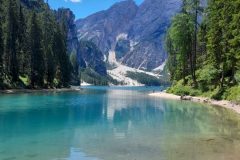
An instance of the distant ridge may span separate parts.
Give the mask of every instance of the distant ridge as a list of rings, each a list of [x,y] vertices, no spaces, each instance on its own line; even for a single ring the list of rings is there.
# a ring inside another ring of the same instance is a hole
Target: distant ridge
[[[76,21],[76,25],[78,33],[78,39],[91,41],[96,44],[106,57],[108,57],[109,53],[113,51],[116,52],[116,56],[118,61],[130,67],[150,71],[160,66],[165,62],[167,55],[164,49],[164,41],[167,28],[170,25],[171,17],[179,11],[181,4],[181,0],[146,0],[138,7],[133,0],[126,0],[115,4],[107,10],[98,12],[87,17]]]

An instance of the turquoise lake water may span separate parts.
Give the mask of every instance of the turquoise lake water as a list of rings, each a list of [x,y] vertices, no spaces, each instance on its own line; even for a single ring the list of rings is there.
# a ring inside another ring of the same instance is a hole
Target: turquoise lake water
[[[240,116],[229,110],[219,107],[208,106],[196,103],[167,100],[148,96],[148,93],[160,89],[154,88],[137,87],[133,88],[111,87],[87,87],[81,91],[77,92],[51,93],[4,95],[0,95],[0,160],[240,160]]]

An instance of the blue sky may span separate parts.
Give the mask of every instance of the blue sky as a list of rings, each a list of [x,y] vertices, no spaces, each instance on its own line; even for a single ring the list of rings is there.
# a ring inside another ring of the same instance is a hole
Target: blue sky
[[[107,9],[112,5],[117,2],[122,1],[120,0],[48,0],[50,5],[53,9],[56,9],[62,7],[69,8],[73,11],[76,16],[77,20],[79,18],[83,18],[95,12]],[[140,4],[144,1],[142,0],[135,0],[137,4]]]

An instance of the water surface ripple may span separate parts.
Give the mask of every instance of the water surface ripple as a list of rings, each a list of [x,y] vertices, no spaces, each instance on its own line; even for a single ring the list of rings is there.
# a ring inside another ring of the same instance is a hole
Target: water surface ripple
[[[148,93],[157,88],[125,88],[117,87],[113,88],[105,87],[90,87],[78,92],[26,94],[6,95],[0,95],[0,160],[240,160],[240,116],[229,110],[223,108],[198,104],[197,103],[176,101],[149,97]]]

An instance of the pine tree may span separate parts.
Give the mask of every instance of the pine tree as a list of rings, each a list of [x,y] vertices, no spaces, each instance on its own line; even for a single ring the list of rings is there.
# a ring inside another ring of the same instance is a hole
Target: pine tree
[[[30,31],[31,47],[31,85],[33,88],[36,87],[43,87],[44,83],[44,74],[45,68],[44,59],[43,54],[44,56],[43,49],[41,39],[41,31],[37,17],[35,12],[33,12],[33,14],[31,18],[31,27]]]
[[[200,0],[183,0],[181,12],[173,18],[172,24],[169,30],[169,34],[167,40],[167,50],[171,52],[168,64],[169,64],[173,73],[171,79],[179,80],[182,79],[184,80],[184,83],[186,83],[186,77],[190,75],[193,81],[192,85],[197,86],[196,78],[197,62],[197,55],[198,41],[197,37],[199,28],[198,22],[198,18],[203,9],[200,6]],[[174,66],[170,66],[173,63],[174,63]]]
[[[27,75],[29,72],[29,68],[30,68],[29,64],[30,60],[29,51],[29,46],[27,34],[27,26],[24,13],[23,14],[23,9],[22,5],[20,5],[19,10],[19,20],[18,39],[18,44],[19,42],[18,49],[18,54],[17,58],[19,67],[19,73],[22,75]]]
[[[187,53],[189,59],[185,59],[189,64],[191,72],[187,72],[188,80],[193,82],[196,80],[197,85],[195,89],[199,89],[202,92],[211,92],[211,98],[219,99],[228,97],[229,92],[239,87],[240,81],[240,22],[240,16],[239,12],[240,8],[240,0],[231,0],[227,1],[223,0],[209,0],[208,6],[202,18],[203,19],[202,23],[198,26],[199,21],[198,18],[203,10],[199,4],[199,0],[183,0],[183,7],[182,12],[175,17],[169,30],[169,35],[167,39],[167,51],[170,53],[168,65],[172,76],[172,80],[180,80],[185,78],[183,77],[179,78],[179,75],[183,74],[185,69],[189,70],[189,68],[184,68],[183,59],[183,54],[178,53]],[[190,43],[184,43],[190,30],[192,30],[192,35],[191,39],[192,47],[190,54],[183,49],[188,47]],[[191,19],[183,18],[183,14]],[[190,28],[187,24],[191,24]],[[184,85],[190,85],[188,83]]]
[[[238,82],[240,83],[240,22],[239,24],[240,18],[240,11],[239,13],[240,5],[240,1],[238,0],[237,2],[236,0],[234,4],[232,4],[233,8],[232,10],[233,14],[232,21],[230,25],[229,24],[231,34],[232,34],[231,38],[229,39],[231,58],[232,63],[231,68],[232,72],[231,79],[232,79],[234,84]]]
[[[3,19],[3,15],[2,17],[3,13],[3,9],[1,5],[0,7],[0,89],[4,88],[3,87],[3,82],[4,78],[3,80],[4,75],[3,60],[4,49],[3,36],[2,27]],[[4,3],[2,1],[2,0],[0,0],[0,4]]]
[[[5,51],[6,70],[8,72],[11,77],[12,81],[14,82],[18,81],[18,71],[17,52],[17,32],[18,28],[17,21],[17,17],[16,13],[17,7],[17,2],[14,0],[9,0],[7,8],[7,21],[6,34],[7,32]]]
[[[55,63],[56,63],[54,58],[53,51],[53,41],[55,30],[54,17],[52,16],[50,11],[45,11],[43,15],[43,35],[43,44],[46,66],[46,74],[45,76],[49,87],[53,86],[53,82],[55,77],[55,70],[56,68]],[[52,28],[50,31],[49,28]]]
[[[191,56],[192,46],[192,38],[193,28],[193,24],[190,18],[187,14],[183,12],[175,17],[174,18],[170,29],[169,30],[169,40],[171,41],[171,45],[166,46],[168,47],[172,47],[167,49],[171,51],[174,57],[174,59],[169,59],[169,63],[173,64],[172,63],[171,60],[175,60],[176,68],[171,70],[175,70],[174,74],[176,74],[177,75],[173,75],[176,79],[174,80],[178,80],[183,79],[185,84],[186,82],[186,77],[189,75],[188,62],[192,60]],[[191,62],[190,65],[191,67]]]
[[[193,13],[194,29],[193,40],[192,59],[192,76],[195,87],[197,85],[196,78],[196,69],[197,55],[198,39],[197,40],[198,30],[198,20],[200,8],[200,0],[193,0],[193,5],[192,7]]]
[[[219,69],[220,64],[221,62],[221,58],[220,58],[222,50],[220,45],[222,32],[220,27],[219,25],[220,17],[218,14],[218,10],[216,6],[214,1],[210,1],[208,11],[209,17],[208,15],[209,20],[207,22],[208,29],[207,34],[207,47],[209,59],[208,57],[208,63],[212,65],[214,67],[218,69]]]
[[[55,62],[52,50],[52,48],[48,47],[47,51],[46,52],[46,70],[47,68],[46,73],[48,86],[51,87],[53,86],[53,82],[55,77],[56,70],[55,72],[56,69],[55,68]]]
[[[78,75],[79,71],[79,65],[77,59],[77,55],[76,51],[73,51],[70,56],[70,60],[73,70],[74,74],[77,75]]]
[[[58,61],[58,65],[60,77],[59,78],[60,86],[64,86],[64,87],[68,86],[69,80],[70,82],[71,75],[71,71],[69,58],[67,54],[67,50],[66,41],[65,41],[66,39],[64,31],[59,28],[61,27],[57,27],[57,30],[54,37],[54,43],[53,47],[55,56]]]
[[[61,23],[58,22],[55,14],[43,0],[32,1],[26,0],[0,0],[0,74],[0,88],[4,87],[8,88],[23,87],[23,84],[35,88],[41,88],[46,85],[49,87],[54,87],[55,80],[58,76],[59,87],[67,86],[71,77],[71,71],[66,42],[67,36],[66,26]],[[57,18],[65,20],[67,17],[65,16]],[[27,78],[27,82],[24,78],[23,77]]]

